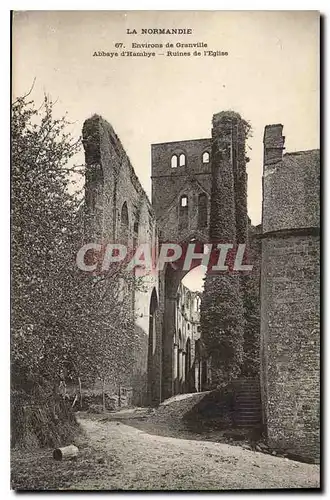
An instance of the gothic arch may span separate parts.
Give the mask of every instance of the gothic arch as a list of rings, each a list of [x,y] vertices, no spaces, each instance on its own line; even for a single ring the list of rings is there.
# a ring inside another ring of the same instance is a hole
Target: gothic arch
[[[154,287],[151,294],[149,306],[149,324],[148,347],[148,394],[149,404],[153,405],[157,402],[158,398],[158,387],[156,390],[154,383],[157,367],[160,360],[156,359],[157,349],[157,324],[156,320],[157,318],[158,302],[157,293],[155,287]]]
[[[179,156],[179,166],[181,167],[186,165],[186,155],[183,153],[182,152]]]
[[[198,228],[202,229],[203,228],[207,227],[208,219],[208,198],[206,194],[207,193],[200,193],[198,196]]]
[[[189,200],[188,195],[184,194],[180,196],[179,201],[179,230],[182,230],[183,228],[187,228],[189,223]]]
[[[190,391],[191,389],[190,379],[191,367],[191,342],[190,337],[188,337],[186,343],[185,350],[186,354],[185,365],[185,387],[186,391]]]
[[[171,153],[170,161],[171,167],[172,168],[180,168],[185,167],[187,166],[188,158],[187,151],[183,148],[175,148]]]
[[[126,243],[128,242],[129,232],[129,218],[128,211],[127,202],[125,201],[122,206],[121,211],[121,215],[120,219],[121,225],[121,236],[124,242]]]
[[[177,168],[178,166],[178,159],[177,155],[173,154],[175,155],[172,155],[171,160],[171,168]]]
[[[202,156],[202,163],[205,164],[209,164],[210,162],[210,153],[208,151],[204,151],[204,152]]]

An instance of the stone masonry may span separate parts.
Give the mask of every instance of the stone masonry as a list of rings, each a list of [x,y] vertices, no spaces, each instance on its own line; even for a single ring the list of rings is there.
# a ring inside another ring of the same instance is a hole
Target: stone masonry
[[[157,243],[157,234],[154,210],[136,175],[129,159],[118,137],[110,124],[97,114],[84,122],[83,131],[83,140],[86,162],[85,205],[85,241],[104,244],[118,241],[126,244],[132,249],[140,244],[148,243],[154,248]],[[159,358],[161,352],[156,351],[155,336],[155,317],[158,306],[158,277],[155,275],[146,277],[143,291],[132,291],[132,310],[136,317],[136,333],[139,339],[139,345],[137,351],[136,367],[132,376],[132,384],[139,380],[140,387],[136,388],[139,393],[139,403],[147,403],[147,374],[149,358],[149,369],[152,373],[149,378],[155,379],[160,368]]]
[[[252,288],[258,288],[260,268],[260,374],[264,425],[270,446],[306,457],[318,457],[319,448],[319,154],[317,150],[283,154],[284,142],[281,125],[270,125],[265,128],[264,143],[263,199],[262,226],[247,230],[253,241],[257,273],[253,278]],[[85,240],[99,243],[123,241],[133,248],[142,243],[149,243],[154,248],[167,241],[181,243],[195,241],[203,243],[208,241],[212,193],[215,189],[212,174],[212,145],[214,141],[222,141],[220,137],[155,144],[151,145],[152,204],[144,192],[121,142],[110,124],[95,114],[84,123],[83,134],[86,162],[85,223]],[[135,314],[139,345],[136,369],[131,378],[140,379],[139,404],[155,404],[177,393],[202,389],[202,376],[200,353],[198,295],[187,291],[181,282],[186,273],[166,266],[163,272],[148,278],[145,292],[132,292],[132,310]],[[246,175],[234,170],[235,191],[242,194],[236,199],[237,239],[244,242],[247,236],[246,191]],[[236,130],[231,153],[232,160],[244,163],[243,152],[238,146],[243,140]],[[257,309],[253,317],[259,319],[259,297],[255,290]],[[250,340],[245,338],[249,352],[253,352]],[[254,328],[254,335],[259,335],[259,325]]]
[[[261,278],[261,383],[265,426],[270,446],[307,458],[317,458],[319,454],[319,405],[320,397],[319,376],[319,336],[320,307],[319,240],[319,168],[320,158],[318,150],[283,154],[284,142],[281,125],[270,125],[265,128],[264,143],[263,200]]]

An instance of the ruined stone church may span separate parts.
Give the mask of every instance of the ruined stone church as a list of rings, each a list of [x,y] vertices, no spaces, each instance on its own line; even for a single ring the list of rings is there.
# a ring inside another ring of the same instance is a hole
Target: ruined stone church
[[[247,329],[244,345],[247,351],[256,345],[254,370],[241,383],[242,400],[249,403],[241,414],[242,424],[261,423],[272,446],[291,450],[302,455],[317,455],[319,447],[318,425],[319,409],[319,150],[285,153],[282,125],[266,125],[264,139],[263,195],[262,224],[256,228],[252,226],[247,214],[247,184],[245,138],[239,115],[232,112],[223,112],[213,116],[212,137],[155,144],[151,144],[151,164],[152,198],[151,203],[143,189],[121,142],[111,125],[96,114],[84,122],[83,139],[86,163],[85,210],[87,215],[86,239],[96,242],[114,242],[120,239],[133,247],[141,243],[149,243],[155,249],[163,242],[186,243],[193,241],[203,244],[210,241],[210,219],[218,208],[214,197],[219,182],[223,182],[221,172],[223,162],[229,162],[233,171],[234,209],[236,216],[236,241],[247,243],[254,268],[253,279],[259,319],[258,328]],[[210,387],[207,357],[204,353],[199,324],[201,293],[189,290],[182,282],[186,272],[167,265],[164,270],[148,277],[144,291],[132,291],[132,307],[136,320],[136,327],[142,335],[142,354],[136,367],[143,384],[143,404],[156,405],[177,393],[203,391]]]

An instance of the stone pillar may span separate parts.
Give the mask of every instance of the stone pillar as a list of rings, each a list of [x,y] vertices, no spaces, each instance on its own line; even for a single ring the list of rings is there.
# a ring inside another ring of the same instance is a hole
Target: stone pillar
[[[177,392],[181,393],[182,383],[182,373],[183,355],[182,350],[183,349],[179,348],[178,367],[179,374],[178,375],[179,385],[178,383],[179,389],[179,391]]]
[[[176,297],[167,297],[165,300],[164,329],[163,342],[163,363],[162,386],[162,400],[167,399],[172,396],[174,392],[173,369],[173,352],[175,333],[175,325],[176,303]]]
[[[176,344],[174,344],[173,353],[173,374],[174,388],[176,389],[178,378],[178,345]],[[176,392],[176,390],[173,391]]]
[[[186,372],[186,361],[187,363],[186,352],[184,351],[182,351],[182,392],[185,392],[186,376],[185,378]]]
[[[195,365],[195,375],[194,379],[195,383],[195,388],[198,393],[199,391],[199,362],[196,362]]]
[[[285,141],[285,138],[282,134],[283,128],[283,124],[277,124],[273,125],[268,125],[265,127],[263,143],[264,143],[264,165],[269,165],[277,163],[282,160]]]

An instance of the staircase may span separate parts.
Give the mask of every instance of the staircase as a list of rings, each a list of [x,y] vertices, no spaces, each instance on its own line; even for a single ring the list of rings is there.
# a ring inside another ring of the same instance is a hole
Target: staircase
[[[256,428],[260,427],[262,423],[261,402],[259,380],[250,378],[252,379],[239,379],[234,382],[234,401],[233,416],[236,427],[243,427]]]

